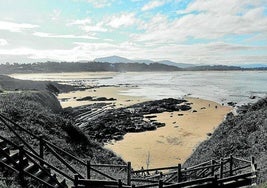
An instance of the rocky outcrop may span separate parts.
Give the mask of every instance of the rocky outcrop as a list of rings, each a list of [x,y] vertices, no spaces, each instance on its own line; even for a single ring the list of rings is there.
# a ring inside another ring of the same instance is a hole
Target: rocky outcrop
[[[124,108],[115,109],[110,105],[103,106],[103,103],[85,106],[72,109],[74,111],[68,111],[75,116],[73,116],[76,120],[76,124],[93,139],[99,142],[106,142],[113,139],[118,140],[122,139],[125,134],[129,132],[136,132],[151,131],[155,130],[160,127],[165,126],[165,124],[151,119],[146,116],[147,121],[143,120],[145,115],[165,112],[179,111],[183,111],[191,109],[190,106],[185,104],[186,100],[179,100],[170,98],[168,99],[158,100],[154,101],[150,101],[137,104]]]

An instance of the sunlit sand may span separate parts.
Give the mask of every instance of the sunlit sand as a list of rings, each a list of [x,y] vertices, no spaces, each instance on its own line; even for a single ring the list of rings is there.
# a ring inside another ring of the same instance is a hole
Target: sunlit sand
[[[188,101],[193,103],[191,111],[183,112],[174,112],[172,113],[166,112],[159,114],[154,114],[157,115],[156,121],[167,123],[165,127],[159,128],[155,131],[139,133],[129,133],[125,135],[123,140],[106,145],[105,147],[113,151],[126,161],[131,161],[134,169],[139,169],[143,166],[145,168],[149,167],[150,168],[165,166],[171,166],[176,165],[179,163],[183,163],[190,155],[199,143],[208,138],[207,133],[212,133],[217,126],[222,122],[226,114],[231,111],[231,107],[222,106],[214,102],[200,99],[188,98]],[[193,112],[194,109],[198,112]]]

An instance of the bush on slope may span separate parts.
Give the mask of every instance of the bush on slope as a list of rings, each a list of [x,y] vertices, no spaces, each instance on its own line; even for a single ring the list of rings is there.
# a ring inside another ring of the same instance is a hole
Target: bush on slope
[[[232,113],[228,114],[226,119],[215,131],[210,139],[205,141],[199,145],[195,151],[191,156],[185,163],[184,166],[188,166],[196,164],[211,159],[218,159],[222,157],[226,157],[231,154],[234,156],[250,159],[251,156],[255,156],[258,167],[261,169],[259,175],[259,182],[267,181],[267,99],[261,99],[256,103],[249,106],[246,113],[235,116]]]

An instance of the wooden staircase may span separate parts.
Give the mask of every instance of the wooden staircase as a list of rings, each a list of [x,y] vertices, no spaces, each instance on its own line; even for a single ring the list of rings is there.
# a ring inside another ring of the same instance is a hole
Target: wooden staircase
[[[50,169],[44,165],[39,164],[27,155],[21,155],[21,150],[17,148],[12,148],[6,141],[0,140],[0,166],[8,168],[10,170],[17,172],[20,176],[22,178],[21,176],[28,176],[38,181],[43,183],[46,187],[61,188],[66,188],[67,186],[64,179],[61,183],[56,176],[56,174],[52,174]],[[20,179],[23,181],[25,180]],[[25,181],[24,183],[21,184],[25,184]]]

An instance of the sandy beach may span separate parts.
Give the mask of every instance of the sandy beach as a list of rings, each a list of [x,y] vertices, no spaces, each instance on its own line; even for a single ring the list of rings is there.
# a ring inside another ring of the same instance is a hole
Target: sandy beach
[[[203,141],[208,138],[207,133],[212,133],[215,129],[223,120],[226,114],[231,111],[231,107],[223,106],[211,101],[194,98],[188,98],[187,100],[192,103],[192,110],[185,112],[174,112],[172,113],[166,112],[159,114],[152,114],[157,116],[155,119],[160,122],[166,123],[166,126],[153,131],[138,133],[129,133],[125,135],[123,140],[106,145],[105,147],[113,151],[126,161],[131,161],[134,169],[139,169],[143,166],[145,168],[149,167],[150,168],[176,165],[179,163],[183,163],[192,153],[195,148]],[[193,112],[194,109],[198,112]]]
[[[150,114],[158,116],[154,120],[167,124],[165,127],[159,128],[155,131],[151,131],[138,133],[129,133],[125,135],[123,140],[106,144],[105,148],[110,149],[126,161],[131,161],[134,169],[139,169],[143,166],[145,168],[150,167],[148,168],[177,165],[179,163],[183,163],[192,153],[195,148],[203,141],[208,138],[208,133],[212,133],[223,120],[226,114],[232,110],[232,108],[228,106],[224,106],[212,101],[195,98],[186,98],[190,104],[192,102],[192,110],[183,112],[166,112],[158,114]],[[73,106],[71,107],[94,103],[97,101],[77,101],[76,99],[88,96],[99,97],[114,98],[118,100],[114,101],[103,101],[109,103],[113,103],[117,108],[127,106],[149,100],[150,99],[140,97],[123,95],[123,92],[128,90],[128,87],[117,87],[112,86],[108,87],[103,87],[60,94],[58,97],[63,107]]]
[[[148,98],[133,96],[129,96],[123,95],[123,92],[129,89],[130,85],[129,87],[119,87],[111,86],[109,87],[102,87],[90,89],[88,89],[84,91],[76,91],[68,93],[63,93],[58,95],[58,99],[59,99],[63,108],[70,107],[76,107],[78,106],[90,104],[103,102],[107,103],[111,103],[115,105],[115,107],[123,107],[142,102],[149,100]],[[87,96],[112,98],[117,99],[114,101],[77,101],[76,99],[82,98]]]

